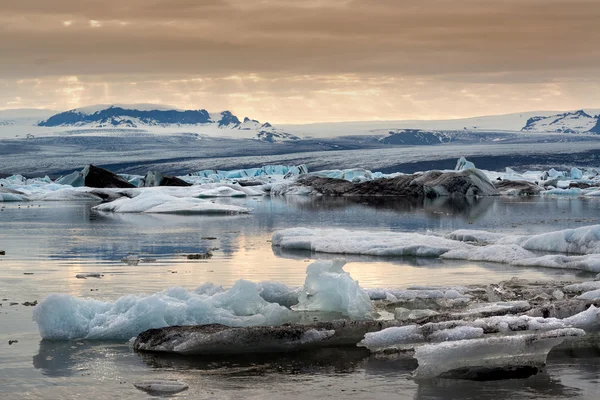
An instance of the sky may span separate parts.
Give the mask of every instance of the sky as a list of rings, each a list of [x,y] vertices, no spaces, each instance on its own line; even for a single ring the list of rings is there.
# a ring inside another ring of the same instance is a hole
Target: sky
[[[231,110],[237,115],[278,123],[300,123],[359,120],[442,119],[537,110],[565,110],[600,107],[600,0],[85,0],[1,0],[0,13],[0,109],[23,108],[46,108],[64,110],[98,103],[160,103],[187,109]]]

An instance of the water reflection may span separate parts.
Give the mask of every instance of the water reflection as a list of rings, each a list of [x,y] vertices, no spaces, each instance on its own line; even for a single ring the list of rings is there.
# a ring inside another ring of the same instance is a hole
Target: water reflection
[[[492,197],[473,198],[455,197],[442,197],[434,199],[406,197],[396,197],[384,196],[362,197],[358,196],[346,197],[314,197],[294,196],[285,199],[287,205],[309,210],[327,210],[331,211],[351,207],[367,207],[374,210],[383,210],[406,214],[422,214],[435,219],[450,217],[457,217],[467,220],[475,220],[486,215],[490,210],[496,199]]]
[[[311,374],[352,373],[363,367],[370,354],[366,348],[350,348],[326,348],[307,351],[288,353],[260,353],[232,356],[183,356],[158,353],[138,353],[139,357],[151,368],[186,370],[196,370],[217,375],[251,375],[282,374],[286,375]]]
[[[559,378],[549,376],[543,372],[535,376],[523,380],[519,379],[487,382],[477,382],[453,380],[432,380],[419,382],[415,398],[420,400],[447,399],[471,399],[475,400],[488,399],[521,399],[544,398],[554,399],[575,398],[582,394],[582,390],[563,385]]]
[[[78,341],[57,341],[41,340],[39,344],[39,349],[37,354],[33,356],[33,367],[40,370],[43,375],[51,377],[69,377],[86,371],[90,372],[94,369],[94,365],[104,361],[116,355],[126,355],[131,353],[129,347],[121,342],[100,342]]]

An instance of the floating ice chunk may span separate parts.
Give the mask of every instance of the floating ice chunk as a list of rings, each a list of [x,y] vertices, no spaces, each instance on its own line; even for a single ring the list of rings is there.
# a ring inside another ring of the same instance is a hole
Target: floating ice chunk
[[[425,338],[421,331],[420,327],[416,325],[405,325],[407,326],[392,327],[376,332],[366,333],[363,340],[356,345],[360,347],[365,347],[372,351],[375,351],[396,346],[400,344],[407,344],[423,342]]]
[[[260,282],[258,285],[261,291],[260,296],[267,301],[271,303],[276,303],[286,307],[291,307],[298,304],[301,288],[291,288],[281,283],[275,282]]]
[[[149,381],[138,382],[133,385],[138,389],[144,391],[150,394],[173,394],[181,392],[188,389],[190,387],[185,383],[180,381],[174,380],[147,380]]]
[[[395,319],[404,321],[407,320],[415,320],[440,314],[434,310],[426,309],[413,310],[399,307],[394,309],[394,315]]]
[[[456,172],[457,171],[468,169],[476,169],[475,164],[467,160],[463,157],[460,157],[455,168]]]
[[[523,248],[531,250],[557,252],[577,254],[587,254],[600,253],[600,225],[592,225],[573,229],[569,229],[530,236],[520,243]]]
[[[415,344],[420,344],[426,342],[448,341],[478,338],[484,335],[484,331],[481,327],[466,326],[452,326],[448,324],[449,328],[436,330],[431,332],[421,326],[415,325],[409,325],[398,327],[390,327],[377,332],[366,333],[364,339],[358,343],[358,347],[365,347],[374,352],[379,352],[388,349],[408,349],[413,348]]]
[[[69,185],[73,187],[80,187],[85,186],[85,179],[83,173],[79,171],[75,171],[70,174],[62,177],[61,177],[55,181],[55,183],[63,185]]]
[[[464,249],[451,250],[441,255],[440,258],[447,259],[455,259],[475,261],[483,261],[503,263],[510,263],[515,261],[534,257],[534,254],[517,245],[488,245],[490,246],[476,247]]]
[[[415,357],[418,361],[419,366],[414,374],[417,379],[428,379],[438,377],[445,378],[482,379],[488,374],[514,371],[518,373],[523,373],[523,368],[530,367],[531,374],[535,374],[546,362],[547,355],[552,348],[561,343],[565,338],[581,336],[586,332],[575,328],[565,328],[537,334],[526,334],[513,336],[497,337],[453,341],[421,346],[415,349]]]
[[[582,189],[576,188],[565,189],[561,188],[553,188],[555,189],[550,189],[544,192],[541,193],[544,195],[565,196],[580,196],[584,194],[584,192]]]
[[[473,247],[465,243],[436,236],[413,233],[353,231],[338,229],[321,229],[291,228],[274,232],[272,239],[273,245],[288,249],[301,249],[319,252],[345,254],[360,254],[380,256],[405,256],[438,257],[450,250]]]
[[[461,230],[456,230],[445,236],[449,239],[461,241],[466,242],[472,242],[480,244],[494,244],[499,240],[505,237],[506,235],[494,233],[493,232],[477,230],[468,230],[465,229]]]
[[[578,256],[556,255],[548,255],[536,257],[520,259],[512,261],[511,264],[516,266],[535,267],[557,268],[560,269],[573,269],[592,272],[600,272],[600,254],[590,254],[592,255]]]
[[[489,316],[496,314],[511,314],[528,311],[531,307],[530,303],[526,301],[513,301],[509,302],[479,303],[470,305],[460,312],[451,314],[457,318],[461,317],[478,316],[482,317]]]
[[[0,202],[15,202],[28,201],[27,197],[23,195],[11,193],[3,192],[0,191]]]
[[[203,197],[207,198],[214,197],[244,197],[247,195],[243,191],[237,190],[227,186],[221,186],[215,188],[202,190],[198,193],[198,197],[203,198]]]
[[[570,172],[570,177],[573,179],[582,179],[583,177],[583,173],[579,168],[573,167]]]
[[[309,348],[335,335],[335,330],[318,330],[309,326],[295,325],[260,327],[230,327],[212,324],[213,325],[189,326],[179,326],[147,331],[140,333],[133,343],[134,349],[143,351],[168,352],[189,355],[225,354],[277,352],[292,351]]]
[[[40,196],[35,198],[35,200],[44,201],[101,201],[102,198],[92,193],[84,191],[71,189],[67,188],[63,188],[55,191],[51,191]]]
[[[600,330],[600,309],[592,305],[588,309],[582,312],[567,318],[563,319],[563,322],[568,325],[585,330],[587,332],[594,332]]]
[[[38,304],[34,310],[34,319],[37,323],[42,338],[56,340],[83,339],[128,339],[147,329],[178,325],[192,325],[218,323],[230,326],[276,325],[294,321],[296,317],[291,310],[277,304],[270,303],[261,298],[257,284],[245,281],[238,281],[231,289],[210,296],[187,291],[179,286],[147,296],[128,295],[120,298],[114,302],[106,302],[90,299],[79,299],[69,295],[52,294],[48,296]]]
[[[466,326],[461,326],[463,327],[458,327],[440,330],[433,333],[429,336],[430,340],[434,342],[445,341],[450,341],[472,339],[481,337],[485,334],[482,328]]]
[[[357,183],[362,182],[373,180],[373,175],[371,171],[360,168],[355,169],[335,170],[328,170],[316,171],[309,174],[311,175],[321,177],[332,178],[337,179],[341,179]]]
[[[122,213],[169,213],[192,214],[228,214],[249,213],[250,209],[233,205],[221,204],[217,204],[207,201],[195,198],[182,198],[176,197],[152,190],[146,190],[134,198],[123,198],[104,204],[93,207],[94,210],[101,211],[106,211]]]
[[[224,290],[222,286],[217,286],[210,282],[208,282],[201,285],[201,286],[194,290],[194,293],[201,295],[204,295],[211,296],[217,293],[223,292]]]
[[[564,287],[563,286],[563,291],[567,292],[568,293],[578,293],[600,289],[600,281],[592,281],[590,282],[585,282],[568,285]]]
[[[373,319],[374,309],[368,294],[359,286],[358,281],[353,280],[349,274],[342,269],[346,261],[342,259],[336,259],[332,261],[319,260],[308,266],[306,279],[298,300],[297,310],[325,311],[338,312],[355,320]]]
[[[578,299],[591,300],[596,300],[600,299],[600,289],[598,289],[594,290],[585,292],[577,297]]]

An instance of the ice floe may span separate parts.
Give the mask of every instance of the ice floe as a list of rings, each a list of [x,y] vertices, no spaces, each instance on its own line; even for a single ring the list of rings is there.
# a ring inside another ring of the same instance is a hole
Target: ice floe
[[[417,348],[414,356],[420,364],[414,374],[417,379],[443,378],[480,380],[527,377],[535,374],[545,366],[547,356],[550,350],[561,343],[567,338],[582,336],[585,332],[579,329],[567,328],[536,334],[526,334],[511,336],[483,338],[468,340],[462,340],[425,345]]]
[[[274,232],[272,242],[274,246],[292,250],[309,250],[315,252],[380,256],[411,256],[504,263],[516,266],[528,266],[573,269],[600,273],[600,224],[573,229],[569,229],[534,235],[510,235],[483,231],[459,230],[442,236],[409,232],[365,231],[352,231],[341,229],[324,229],[290,228]],[[555,254],[541,255],[535,252],[550,252]]]
[[[260,289],[255,283],[240,280],[231,289],[211,295],[199,294],[177,286],[151,295],[127,295],[113,302],[107,302],[91,299],[80,299],[69,295],[59,294],[48,295],[34,310],[34,319],[37,323],[42,338],[55,340],[84,339],[128,339],[147,329],[178,325],[191,325],[217,323],[232,326],[276,325],[294,321],[295,316],[291,310],[278,304],[266,302],[260,295]]]
[[[144,191],[137,196],[133,198],[124,197],[108,203],[98,205],[92,208],[97,211],[104,211],[122,213],[160,213],[183,214],[234,214],[247,213],[252,211],[248,208],[232,205],[222,204],[218,204],[196,198],[188,197],[177,197],[154,191]]]

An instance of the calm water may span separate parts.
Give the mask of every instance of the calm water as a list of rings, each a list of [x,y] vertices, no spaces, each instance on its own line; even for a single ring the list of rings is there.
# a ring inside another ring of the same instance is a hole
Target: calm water
[[[152,293],[175,285],[193,289],[208,281],[228,287],[241,278],[256,281],[271,280],[297,286],[303,284],[307,263],[317,257],[308,253],[291,253],[272,248],[269,241],[274,230],[287,227],[339,227],[370,230],[446,232],[463,228],[520,233],[534,233],[600,223],[600,201],[571,199],[485,199],[468,201],[447,199],[423,204],[413,200],[298,198],[277,199],[259,198],[217,200],[225,203],[248,205],[256,210],[249,216],[225,216],[115,215],[92,212],[89,203],[0,204],[0,249],[7,251],[0,259],[0,398],[148,398],[131,385],[135,381],[154,378],[180,378],[189,384],[191,389],[173,397],[182,398],[393,398],[408,399],[485,398],[597,398],[600,358],[597,354],[552,354],[546,373],[526,380],[480,383],[447,381],[415,382],[408,377],[416,362],[370,356],[361,349],[331,349],[305,354],[216,359],[160,357],[136,354],[123,342],[42,342],[32,318],[32,308],[19,305],[26,301],[40,300],[51,292],[109,300],[131,293]],[[497,282],[515,276],[540,279],[589,279],[590,274],[546,269],[526,269],[488,263],[418,259],[391,259],[351,257],[345,269],[365,287],[404,287],[415,284],[461,284]],[[130,267],[118,260],[130,253],[156,258],[157,262]],[[212,260],[187,261],[184,254],[201,252],[214,247]],[[102,279],[75,279],[76,273],[102,272]],[[9,339],[19,341],[8,346]]]

